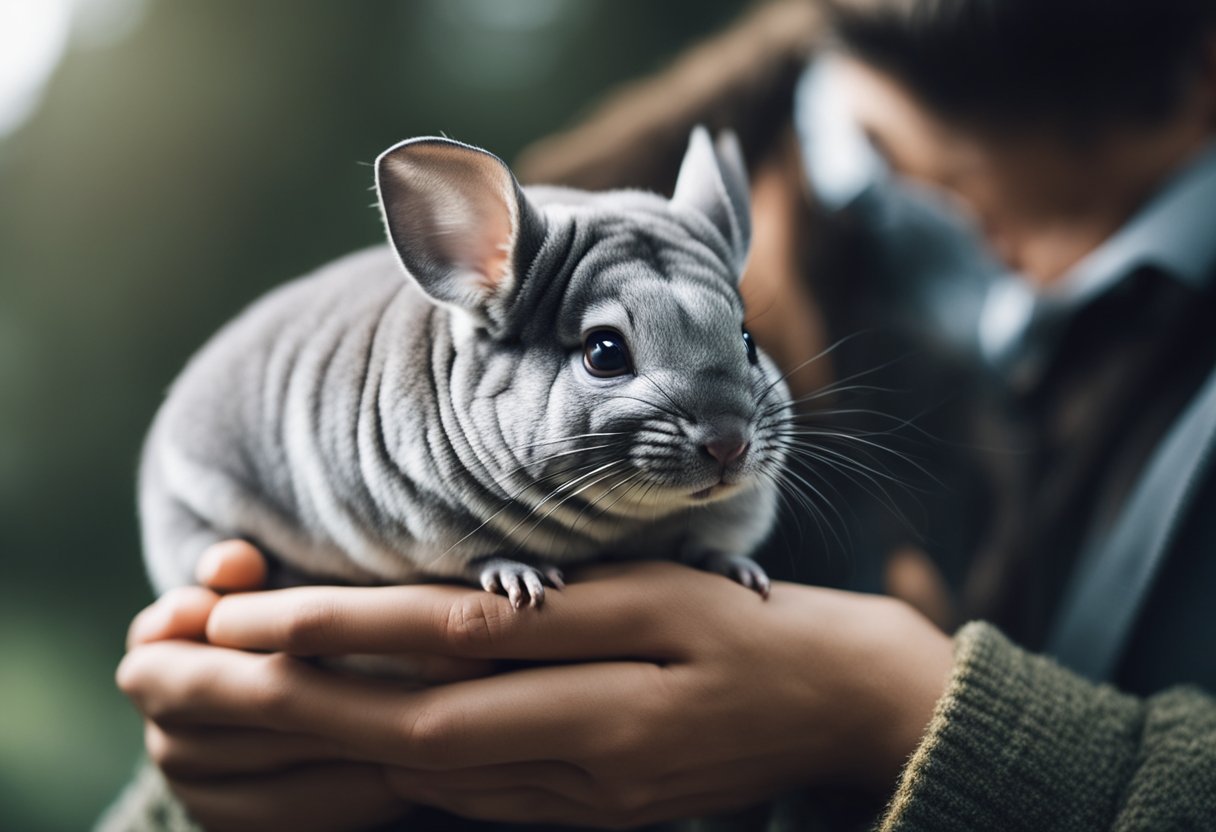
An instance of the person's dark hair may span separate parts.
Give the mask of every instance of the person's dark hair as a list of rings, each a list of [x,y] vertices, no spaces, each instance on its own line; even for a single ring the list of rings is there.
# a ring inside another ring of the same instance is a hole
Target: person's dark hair
[[[1113,123],[1153,123],[1171,114],[1205,60],[1206,44],[1216,26],[1216,0],[824,0],[834,31],[845,48],[865,62],[893,75],[939,114],[992,126],[1048,124],[1079,129]]]

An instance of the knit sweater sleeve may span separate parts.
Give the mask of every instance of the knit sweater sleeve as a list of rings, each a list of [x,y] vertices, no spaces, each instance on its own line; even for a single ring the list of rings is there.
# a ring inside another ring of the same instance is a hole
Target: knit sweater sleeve
[[[1020,650],[989,625],[972,622],[955,637],[955,669],[920,746],[907,763],[897,791],[878,827],[884,832],[906,832],[990,829],[1060,832],[1067,830],[1155,830],[1216,828],[1216,700],[1193,688],[1173,688],[1144,700],[1089,682],[1045,658]]]

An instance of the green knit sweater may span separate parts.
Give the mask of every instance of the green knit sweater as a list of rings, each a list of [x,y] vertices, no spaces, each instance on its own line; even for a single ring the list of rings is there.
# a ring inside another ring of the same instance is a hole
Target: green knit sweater
[[[922,743],[908,763],[881,827],[884,832],[975,830],[987,829],[1048,831],[1097,830],[1216,830],[1216,700],[1194,688],[1174,688],[1142,700],[1108,687],[1095,685],[1048,660],[1015,647],[991,626],[973,622],[955,636],[955,669]]]
[[[942,832],[988,830],[1067,832],[1074,830],[1216,830],[1216,700],[1193,688],[1176,688],[1143,700],[1086,681],[1045,658],[1022,651],[986,623],[971,623],[955,634],[955,670],[922,742],[906,766],[894,796],[876,827],[884,832]],[[193,832],[197,829],[169,793],[162,779],[148,766],[100,822],[98,832],[145,830]],[[786,807],[774,810],[769,829],[809,829],[820,825],[808,817],[801,823]],[[402,829],[418,828],[407,820]]]

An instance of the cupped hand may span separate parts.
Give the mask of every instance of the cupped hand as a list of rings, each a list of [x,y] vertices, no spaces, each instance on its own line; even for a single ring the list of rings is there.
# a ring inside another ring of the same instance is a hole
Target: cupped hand
[[[242,540],[227,540],[209,547],[200,558],[195,573],[200,586],[179,587],[171,590],[136,616],[128,629],[127,642],[128,650],[143,644],[170,639],[204,640],[206,621],[221,593],[259,590],[264,585],[267,574],[267,564],[260,552],[251,544]]]
[[[190,808],[240,805],[257,799],[258,786],[300,771],[339,773],[372,793],[360,796],[382,814],[416,801],[472,817],[507,821],[619,826],[720,811],[751,804],[794,785],[832,779],[888,789],[925,728],[951,668],[950,640],[907,606],[893,600],[781,583],[767,602],[725,579],[672,564],[647,563],[591,569],[539,609],[514,610],[505,599],[476,590],[432,585],[368,589],[315,587],[227,596],[211,605],[206,621],[208,643],[164,642],[133,649],[119,671],[120,683],[161,733],[161,764],[203,765],[178,777],[208,791],[205,800],[179,789]],[[328,672],[298,658],[352,653],[422,653],[467,659],[543,662],[500,674],[411,692],[384,681]],[[243,740],[270,732],[284,739],[261,753]],[[247,765],[246,777],[232,777],[234,758]]]
[[[146,749],[151,759],[161,768],[171,788],[193,816],[210,829],[248,829],[289,828],[302,831],[358,828],[377,825],[405,814],[411,807],[386,786],[381,766],[347,760],[342,749],[308,734],[295,734],[256,727],[239,730],[188,717],[158,723],[144,708]],[[151,673],[163,684],[189,677],[198,664],[187,644],[207,654],[234,653],[205,645],[207,620],[222,594],[260,589],[266,581],[267,563],[259,551],[246,541],[230,540],[213,545],[201,557],[195,574],[200,585],[172,589],[136,616],[127,633],[128,654],[118,671],[118,686],[129,692],[130,681]],[[434,683],[484,674],[491,668],[486,662],[427,655],[411,663],[426,681]]]

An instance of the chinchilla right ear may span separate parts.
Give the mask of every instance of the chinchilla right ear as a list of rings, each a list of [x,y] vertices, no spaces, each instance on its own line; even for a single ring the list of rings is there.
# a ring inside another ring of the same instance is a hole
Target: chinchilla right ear
[[[404,141],[383,152],[375,162],[377,192],[388,235],[404,268],[430,297],[441,303],[460,308],[483,320],[490,318],[492,308],[510,301],[527,270],[539,236],[543,235],[543,223],[504,161],[487,151],[446,138],[424,137]]]
[[[716,143],[712,141],[706,128],[699,125],[691,133],[689,145],[681,165],[674,193],[671,200],[673,205],[697,211],[710,220],[730,246],[732,265],[740,278],[747,259],[751,240],[750,192],[745,164],[736,135],[730,130],[721,132]]]

